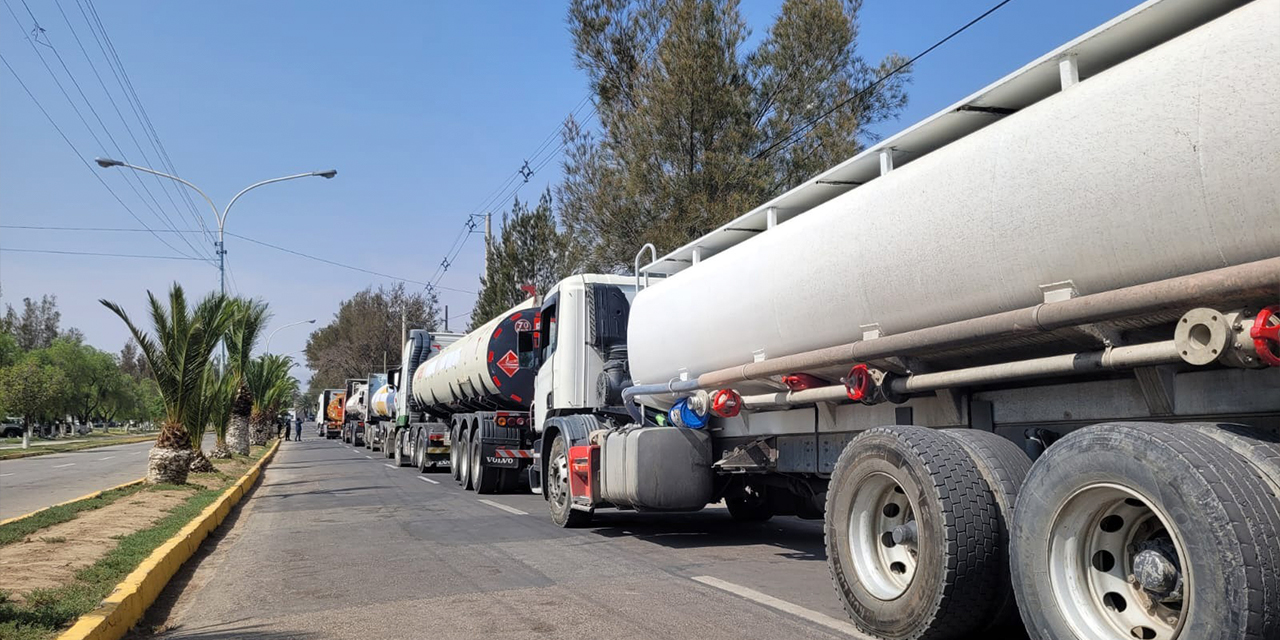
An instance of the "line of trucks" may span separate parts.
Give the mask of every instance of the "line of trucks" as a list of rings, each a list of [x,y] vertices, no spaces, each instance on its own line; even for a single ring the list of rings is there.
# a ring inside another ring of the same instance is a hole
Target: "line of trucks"
[[[997,637],[1010,628],[1044,639],[1280,639],[1280,90],[1280,0],[1157,0],[1143,4],[669,255],[642,249],[632,275],[577,274],[463,335],[413,330],[404,344],[400,369],[328,390],[319,400],[325,434],[379,449],[399,466],[445,471],[476,493],[528,490],[543,496],[555,525],[584,526],[601,509],[681,513],[721,502],[743,524],[785,515],[823,520],[832,583],[853,623],[868,635],[891,639]]]

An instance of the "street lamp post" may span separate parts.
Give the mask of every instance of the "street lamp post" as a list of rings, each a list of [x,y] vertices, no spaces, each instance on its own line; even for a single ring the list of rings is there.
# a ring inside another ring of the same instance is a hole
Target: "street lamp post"
[[[272,183],[306,177],[322,177],[328,179],[334,178],[338,172],[334,169],[297,174],[261,181],[244,188],[231,199],[221,213],[210,197],[192,183],[179,177],[144,167],[132,165],[121,161],[107,158],[96,158],[95,162],[102,168],[123,167],[171,179],[186,185],[201,195],[209,205],[218,223],[218,240],[215,244],[219,260],[220,284],[220,293],[226,295],[225,276],[225,244],[224,240],[225,220],[230,209],[240,197],[252,189]]]
[[[277,333],[281,330],[286,328],[303,324],[314,324],[318,321],[315,319],[310,319],[306,320],[302,320],[284,325],[274,330],[267,338],[264,349],[264,353],[270,353],[269,348],[271,340],[274,336]]]

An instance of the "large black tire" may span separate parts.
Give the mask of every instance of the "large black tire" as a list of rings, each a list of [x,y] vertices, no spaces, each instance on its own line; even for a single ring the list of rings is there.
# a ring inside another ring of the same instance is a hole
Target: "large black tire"
[[[1262,473],[1272,487],[1275,495],[1280,496],[1280,433],[1274,430],[1228,423],[1188,423],[1177,425],[1177,428],[1190,428],[1210,437],[1242,457]]]
[[[426,448],[428,445],[427,437],[424,429],[417,434],[415,447],[416,467],[420,473],[426,473],[432,470],[430,459],[426,452]]]
[[[1002,571],[1001,598],[1003,603],[992,621],[992,628],[1002,629],[1001,637],[1013,638],[1025,634],[1019,613],[1008,564],[1008,545],[1018,493],[1033,463],[1023,449],[1009,440],[991,432],[967,429],[946,429],[941,432],[952,437],[965,448],[996,499],[999,510],[1000,561],[1005,565]]]
[[[401,451],[400,434],[400,430],[393,430],[390,442],[384,443],[383,450],[383,456],[387,459],[394,459],[397,466],[400,466],[402,458],[400,456]]]
[[[460,439],[461,435],[460,431],[456,426],[452,428],[450,446],[450,471],[452,476],[456,482],[461,482],[461,467],[462,469],[461,455],[463,447]]]
[[[1000,553],[999,504],[971,457],[956,439],[934,430],[910,425],[870,429],[850,440],[839,457],[828,487],[825,521],[826,548],[833,582],[848,614],[862,631],[885,639],[918,639],[969,638],[989,624],[1001,605],[1002,587],[1007,581]],[[914,553],[908,536],[895,541],[892,532],[914,534]],[[879,530],[894,522],[900,523],[882,534]]]
[[[461,467],[459,470],[459,482],[463,488],[469,490],[471,486],[471,430],[465,427],[460,429],[460,440],[459,459]]]
[[[472,434],[471,449],[471,467],[472,489],[479,494],[494,494],[498,488],[502,469],[492,467],[485,464],[483,458],[483,435],[489,426],[478,420]]]
[[[551,445],[547,459],[552,468],[547,470],[548,485],[543,488],[547,498],[552,522],[563,528],[574,528],[587,525],[591,519],[591,512],[572,509],[567,476],[560,476],[556,469],[567,468],[568,446],[562,434],[557,434]]]
[[[724,499],[731,518],[738,522],[749,523],[765,522],[771,519],[774,515],[768,503],[760,496],[737,496]]]
[[[1014,581],[1023,617],[1032,636],[1045,640],[1080,637],[1126,638],[1154,636],[1159,625],[1170,624],[1163,637],[1181,640],[1259,640],[1280,638],[1280,510],[1280,504],[1259,471],[1232,450],[1196,430],[1151,423],[1116,423],[1091,426],[1064,437],[1037,460],[1020,493],[1011,551]],[[1137,541],[1147,550],[1155,542],[1167,549],[1163,556],[1177,559],[1182,598],[1148,607],[1151,588],[1132,584],[1131,575],[1145,575],[1132,560],[1133,540],[1126,531],[1144,532],[1148,539]],[[1160,616],[1133,626],[1130,618],[1116,622],[1117,615],[1132,608],[1130,616],[1155,613]],[[1099,594],[1094,581],[1113,578],[1121,587]],[[1115,541],[1116,554],[1105,550],[1106,541]]]

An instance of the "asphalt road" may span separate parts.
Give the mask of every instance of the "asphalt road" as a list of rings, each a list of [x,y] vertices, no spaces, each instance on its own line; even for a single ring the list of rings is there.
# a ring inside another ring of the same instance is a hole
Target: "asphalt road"
[[[212,544],[177,576],[149,614],[148,627],[162,629],[163,639],[441,638],[446,639],[558,637],[621,638],[849,638],[854,633],[836,599],[826,567],[821,523],[788,518],[748,526],[734,523],[723,508],[711,508],[695,514],[661,515],[618,512],[598,514],[593,527],[567,531],[551,525],[541,497],[530,495],[481,496],[461,490],[446,473],[422,475],[408,468],[390,468],[379,454],[315,438],[283,445],[249,502],[214,534]]]
[[[154,443],[148,442],[109,446],[10,460],[0,460],[0,520],[17,516],[143,477],[146,473],[147,453]],[[205,441],[205,450],[212,449],[213,439],[211,434]]]

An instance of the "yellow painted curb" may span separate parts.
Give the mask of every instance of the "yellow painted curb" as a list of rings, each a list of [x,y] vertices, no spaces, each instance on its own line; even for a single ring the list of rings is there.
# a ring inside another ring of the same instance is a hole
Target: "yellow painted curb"
[[[108,595],[96,609],[80,617],[72,627],[58,636],[58,640],[117,640],[142,618],[145,611],[154,601],[183,563],[193,555],[210,532],[217,527],[260,477],[262,467],[274,456],[281,442],[277,439],[270,449],[237,481],[225,490],[220,497],[191,522],[153,552]]]
[[[47,507],[38,510],[24,515],[15,517],[0,521],[0,526],[5,525],[34,516],[51,509],[73,503],[98,497],[102,494],[142,483],[146,478],[140,478],[135,480],[106,489],[101,490]]]

